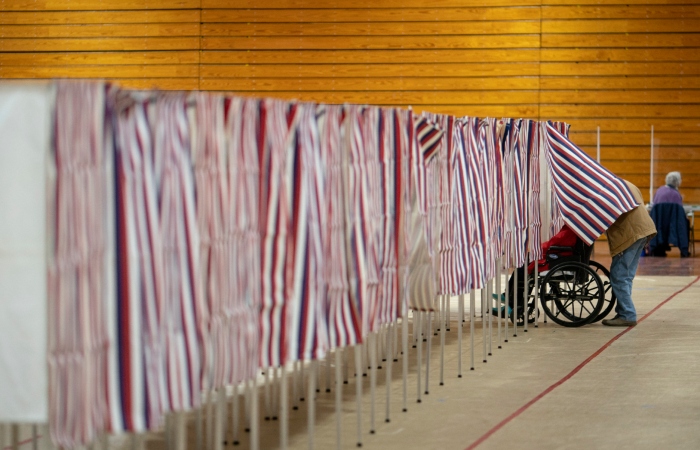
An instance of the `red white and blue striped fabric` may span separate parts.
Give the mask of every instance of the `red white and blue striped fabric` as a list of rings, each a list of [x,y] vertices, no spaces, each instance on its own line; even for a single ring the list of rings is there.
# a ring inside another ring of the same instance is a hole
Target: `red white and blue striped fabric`
[[[159,94],[149,111],[149,122],[153,131],[153,165],[158,201],[158,222],[162,245],[162,272],[163,288],[162,295],[163,355],[167,381],[167,402],[165,407],[170,411],[187,411],[199,406],[201,394],[201,363],[200,347],[201,338],[195,306],[201,303],[201,292],[199,270],[199,238],[194,197],[194,183],[190,147],[189,123],[187,115],[187,97],[183,93]]]
[[[400,292],[399,255],[400,216],[403,210],[401,202],[402,198],[401,185],[403,181],[401,170],[408,155],[408,123],[396,108],[381,108],[379,112],[379,158],[381,166],[381,181],[382,207],[380,219],[382,230],[381,285],[380,306],[378,321],[379,326],[392,323],[399,317],[400,309],[399,296]]]
[[[547,156],[552,174],[553,191],[565,222],[586,244],[591,244],[621,215],[637,206],[635,199],[625,183],[598,163],[575,145],[551,123],[547,125]]]
[[[230,378],[224,379],[225,383],[234,385],[254,377],[259,367],[258,347],[259,331],[257,327],[261,305],[261,244],[259,215],[260,185],[259,140],[261,125],[261,111],[260,100],[249,98],[230,98],[225,100],[225,133],[229,137],[226,149],[227,154],[229,197],[231,205],[227,213],[229,223],[234,234],[234,247],[229,255],[239,255],[230,259],[235,262],[234,269],[236,284],[230,288],[226,297],[231,309],[227,312],[232,318],[229,331],[232,335],[233,356],[227,358],[231,373]]]
[[[323,359],[329,347],[327,316],[326,283],[323,270],[324,266],[323,235],[328,226],[325,205],[324,171],[321,157],[319,135],[316,119],[316,105],[311,103],[296,104],[297,127],[292,147],[288,149],[288,174],[294,178],[288,179],[293,195],[292,201],[293,261],[295,270],[292,278],[288,267],[287,278],[288,294],[286,300],[290,305],[290,311],[288,331],[290,335],[287,363],[300,360]]]
[[[485,271],[487,280],[495,277],[496,261],[502,253],[501,233],[503,212],[502,207],[502,158],[498,136],[498,123],[496,119],[490,118],[481,119],[480,126],[481,142],[486,153],[487,162],[488,204],[489,217],[488,221],[489,231],[487,238],[487,259],[488,265]]]
[[[127,431],[138,432],[154,429],[161,425],[167,406],[167,380],[165,368],[164,323],[164,303],[163,244],[159,226],[158,183],[155,176],[155,162],[150,125],[147,116],[148,102],[133,98],[126,92],[117,101],[115,131],[117,283],[117,317],[114,344],[115,357],[110,368],[111,400],[111,432]]]
[[[499,138],[501,141],[501,149],[503,157],[503,231],[502,239],[503,245],[503,268],[514,267],[515,258],[513,244],[514,210],[514,168],[513,145],[514,133],[512,132],[513,126],[513,119],[502,119],[499,125]]]
[[[414,124],[415,132],[411,155],[411,163],[412,177],[415,195],[412,195],[414,208],[411,215],[411,226],[412,240],[410,270],[409,276],[411,285],[410,289],[411,293],[408,300],[411,308],[423,311],[434,311],[437,291],[437,274],[435,270],[435,251],[439,244],[436,240],[439,235],[437,229],[439,216],[438,203],[437,177],[440,175],[438,157],[443,144],[442,137],[443,131],[433,122],[426,117],[414,117]]]
[[[486,240],[488,236],[488,222],[489,218],[487,188],[486,156],[479,138],[479,118],[465,118],[463,129],[468,160],[469,202],[469,253],[470,289],[481,289],[486,279],[485,269],[487,265],[486,258]]]
[[[436,167],[437,199],[438,203],[437,212],[438,216],[437,220],[438,240],[437,254],[438,274],[438,294],[446,294],[456,291],[456,272],[454,257],[455,223],[453,215],[452,202],[452,186],[453,182],[451,168],[454,162],[453,133],[456,118],[447,115],[422,113],[438,126],[442,132],[440,150],[437,155],[438,159]]]
[[[396,109],[394,119],[396,132],[398,136],[395,140],[396,145],[401,146],[397,151],[397,210],[396,214],[397,220],[397,244],[399,278],[398,317],[406,317],[408,310],[408,286],[409,266],[411,247],[411,238],[413,231],[411,226],[412,204],[411,198],[414,186],[414,179],[412,175],[412,165],[413,151],[415,144],[415,132],[413,111]]]
[[[301,359],[317,359],[323,357],[328,347],[323,274],[323,252],[321,228],[325,226],[324,219],[323,179],[314,104],[296,104],[267,99],[264,103],[265,125],[263,138],[264,142],[260,149],[261,196],[262,272],[262,306],[260,316],[260,367],[276,366]]]
[[[266,99],[263,102],[263,122],[261,126],[262,142],[259,148],[260,178],[260,189],[261,265],[261,303],[259,335],[260,367],[280,366],[286,359],[287,340],[287,302],[286,267],[293,271],[293,254],[288,256],[291,236],[291,202],[293,195],[290,191],[287,163],[288,148],[292,146],[293,130],[296,126],[294,119],[295,109],[290,112],[289,123],[287,115],[290,108],[286,102]]]
[[[221,95],[196,94],[195,127],[196,133],[192,149],[197,198],[197,215],[200,234],[200,274],[202,286],[202,301],[197,303],[200,329],[203,337],[202,353],[202,385],[205,390],[239,383],[254,376],[258,365],[257,348],[258,334],[256,324],[258,319],[260,274],[260,242],[257,215],[259,176],[257,141],[259,125],[259,103],[256,99],[225,98]]]
[[[323,233],[325,266],[324,271],[327,287],[327,300],[329,345],[336,348],[355,345],[362,341],[360,308],[351,298],[347,275],[349,259],[347,255],[346,240],[346,178],[344,160],[347,164],[343,151],[342,128],[345,115],[342,106],[319,105],[315,114],[319,130],[321,163],[325,170],[325,211],[328,230]]]
[[[549,191],[549,204],[551,209],[550,213],[550,225],[549,229],[550,237],[555,235],[560,231],[564,224],[564,219],[555,196],[555,192],[551,187],[552,180],[550,171],[549,170],[549,162],[548,158],[544,158],[544,160],[547,164],[548,177],[550,182]],[[568,138],[569,135],[570,125],[564,122],[555,122],[551,122],[553,127]],[[541,151],[546,152],[547,131],[548,123],[550,123],[545,121],[541,123],[541,130],[543,146]]]
[[[106,109],[105,84],[97,83],[59,81],[57,85],[53,152],[50,163],[55,175],[55,185],[50,189],[53,211],[49,225],[51,232],[47,284],[48,310],[49,421],[52,441],[58,445],[71,448],[89,444],[105,429],[108,419],[107,389],[108,334],[106,306],[111,293],[109,279],[111,247],[108,220],[113,203],[111,198],[112,168],[111,156],[105,146],[105,117]]]
[[[513,216],[514,220],[513,231],[513,252],[514,258],[513,262],[517,268],[525,264],[525,259],[527,216],[528,211],[527,206],[528,191],[527,180],[528,173],[527,168],[528,159],[527,157],[528,143],[523,140],[525,136],[521,135],[521,130],[526,121],[522,119],[517,119],[512,122],[513,126],[510,131],[514,134],[511,142],[513,146],[513,185],[514,189]]]
[[[540,123],[528,120],[521,129],[521,134],[525,136],[524,140],[528,143],[528,168],[529,172],[528,179],[528,191],[529,195],[528,212],[528,230],[529,256],[529,260],[538,260],[542,258],[541,245],[542,241],[541,236],[541,228],[542,224],[540,206],[540,159],[541,145],[540,132],[541,128]]]
[[[455,228],[454,252],[455,258],[456,287],[452,295],[463,294],[469,292],[470,278],[469,270],[471,266],[469,249],[471,220],[469,215],[470,201],[469,164],[469,156],[467,152],[467,143],[464,129],[467,125],[464,119],[458,119],[453,130],[454,159],[453,178],[453,204]]]

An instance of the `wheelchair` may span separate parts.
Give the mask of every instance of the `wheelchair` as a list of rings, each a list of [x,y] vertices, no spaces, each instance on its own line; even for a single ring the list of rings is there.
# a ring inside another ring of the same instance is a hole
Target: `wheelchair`
[[[534,271],[528,275],[527,313],[528,323],[535,323],[538,313],[533,290],[537,289],[541,307],[545,314],[545,323],[549,319],[558,324],[567,327],[578,327],[602,320],[613,310],[616,300],[611,284],[609,271],[601,264],[590,259],[593,247],[579,239],[574,247],[554,246],[550,247],[545,255],[550,268],[538,274],[536,281],[534,277]],[[515,291],[520,294],[516,300],[517,307],[510,312],[510,320],[519,325],[524,324],[522,287]],[[524,285],[523,281],[519,280],[519,285]],[[517,318],[513,312],[517,312]]]

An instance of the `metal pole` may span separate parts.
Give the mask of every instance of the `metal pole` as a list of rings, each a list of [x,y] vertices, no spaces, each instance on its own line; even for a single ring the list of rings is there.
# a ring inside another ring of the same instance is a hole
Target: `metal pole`
[[[440,380],[439,385],[442,386],[444,385],[444,364],[445,342],[445,336],[447,325],[449,319],[447,315],[447,305],[449,302],[449,296],[445,294],[442,296],[443,300],[443,313],[441,316],[443,318],[441,326],[441,334],[440,338],[441,342],[440,365]]]
[[[213,448],[216,450],[223,450],[223,442],[225,434],[225,425],[226,421],[225,416],[226,396],[225,387],[219,388],[217,393],[216,410],[214,428],[214,443]]]
[[[315,420],[315,397],[317,374],[317,370],[318,360],[312,360],[310,364],[310,371],[308,389],[308,396],[309,400],[307,408],[307,421],[309,444],[309,450],[313,450],[314,446]]]
[[[417,315],[417,327],[419,331],[417,352],[417,402],[421,404],[421,381],[422,359],[422,320],[423,312],[419,311]]]
[[[253,377],[251,381],[251,423],[250,446],[251,450],[259,450],[259,413],[258,400],[257,377]]]
[[[336,392],[335,400],[336,402],[336,426],[337,430],[336,433],[337,437],[336,448],[341,450],[342,442],[341,438],[342,436],[342,383],[343,383],[341,371],[342,362],[341,347],[336,347],[335,352],[335,362],[336,366],[335,370]],[[342,349],[342,353],[345,355],[347,348]]]
[[[654,173],[654,127],[652,124],[651,129],[651,137],[650,148],[651,146],[650,155],[650,177],[649,198],[649,203],[651,204],[653,200]]]
[[[231,424],[232,428],[232,440],[234,447],[240,444],[239,437],[239,397],[238,386],[234,386],[234,391],[232,405],[232,420]],[[179,450],[185,450],[184,449],[177,449]]]
[[[534,285],[533,283],[535,293],[534,294],[534,300],[535,328],[538,328],[539,318],[539,285],[538,281],[539,277],[538,270],[539,263],[538,260],[535,264],[534,273]]]
[[[523,314],[524,320],[523,331],[528,333],[528,307],[529,293],[528,284],[529,280],[528,267],[528,256],[526,251],[525,255],[525,259],[523,281]]]
[[[475,331],[474,333],[475,310],[475,291],[473,287],[470,293],[470,336],[471,358],[471,366],[470,370],[475,370],[474,363],[474,337]]]
[[[288,413],[288,381],[287,377],[286,366],[282,365],[281,369],[280,388],[280,406],[279,410],[280,422],[280,448],[284,450],[288,447],[288,426],[289,422]]]
[[[377,363],[377,333],[370,333],[368,343],[369,348],[370,370],[370,390],[371,394],[370,423],[370,434],[375,434],[375,415],[376,393]]]
[[[481,287],[481,300],[482,322],[482,336],[483,358],[483,362],[486,363],[487,361],[487,337],[486,335],[487,329],[485,321],[486,315],[485,311],[486,307],[486,292],[487,294],[486,286]]]
[[[505,298],[504,311],[503,316],[504,314],[504,342],[507,343],[508,341],[508,313],[510,294],[510,290],[509,269],[506,269],[506,279],[505,294],[506,294]]]
[[[402,357],[403,387],[403,406],[402,411],[407,413],[407,390],[408,368],[408,311],[407,309],[402,320],[402,350],[403,352]]]
[[[518,294],[518,266],[514,270],[514,283],[513,288],[515,292],[513,294],[514,302],[512,314],[513,316],[513,328],[514,332],[513,336],[517,338],[517,319],[518,301],[519,303]]]
[[[362,447],[362,432],[361,434],[362,426],[362,373],[363,369],[362,358],[362,344],[357,344],[354,351],[355,355],[356,377],[356,391],[357,413],[357,446]]]
[[[487,285],[486,300],[487,306],[485,314],[487,314],[488,318],[488,338],[489,336],[488,345],[488,356],[492,356],[492,318],[491,309],[492,308],[488,307],[489,302],[493,306],[493,288],[494,278],[488,281]]]
[[[426,364],[426,366],[425,395],[429,394],[429,375],[430,367],[431,351],[431,347],[433,323],[433,311],[428,311],[428,323],[429,325],[428,330],[429,330],[427,338]]]
[[[463,324],[460,322],[458,328],[458,378],[462,378],[462,342],[463,328]],[[458,317],[460,321],[461,321],[464,316],[464,294],[459,294],[458,313]]]
[[[496,292],[497,294],[496,309],[498,313],[497,317],[498,335],[498,348],[501,349],[502,347],[501,342],[501,322],[500,313],[501,307],[505,307],[501,301],[501,269],[501,258],[498,258],[497,262],[496,271]]]
[[[394,352],[393,350],[394,342],[393,338],[394,330],[396,324],[395,322],[390,325],[391,328],[387,329],[387,345],[386,352],[387,356],[386,381],[386,411],[385,422],[390,423],[391,390],[392,372],[393,361],[392,361]]]

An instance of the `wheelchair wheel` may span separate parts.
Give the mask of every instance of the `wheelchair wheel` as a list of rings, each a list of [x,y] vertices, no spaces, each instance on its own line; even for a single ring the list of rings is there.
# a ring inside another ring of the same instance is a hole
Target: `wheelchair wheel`
[[[565,262],[550,270],[541,282],[540,291],[541,304],[545,313],[557,324],[568,327],[577,327],[585,325],[596,319],[603,307],[604,301],[604,287],[600,278],[590,266],[577,262]]]
[[[589,264],[596,274],[600,277],[603,284],[604,292],[604,300],[603,307],[600,313],[591,323],[598,322],[607,316],[614,308],[616,301],[616,297],[613,291],[610,279],[610,274],[607,268],[606,268],[601,264],[590,259]]]

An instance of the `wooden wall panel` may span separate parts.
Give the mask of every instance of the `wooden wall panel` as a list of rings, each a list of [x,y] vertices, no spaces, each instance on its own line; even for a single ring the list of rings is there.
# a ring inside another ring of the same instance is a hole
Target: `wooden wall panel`
[[[107,3],[95,0],[73,0],[69,2],[4,0],[0,17],[0,77],[7,79],[97,78],[116,80],[129,88],[198,89],[200,74],[201,9],[199,0],[184,0],[169,2],[158,0],[146,0],[140,1],[118,0]]]
[[[591,1],[543,0],[542,19],[540,114],[544,118],[563,118],[572,123],[572,137],[588,154],[595,155],[598,126],[600,128],[601,160],[612,171],[638,185],[647,201],[650,183],[651,127],[654,126],[654,187],[662,186],[667,171],[678,170],[683,173],[682,192],[689,203],[700,203],[700,100],[700,6],[697,2],[677,1]]]
[[[651,126],[654,130],[656,172],[653,185],[662,185],[666,170],[682,170],[685,201],[700,204],[700,6],[697,0],[409,0],[399,2],[384,0],[177,0],[113,0],[108,5],[102,0],[5,0],[0,3],[0,78],[111,77],[132,88],[200,89],[279,98],[405,106],[445,114],[567,120],[572,125],[571,138],[586,152],[595,157],[598,128],[600,132],[602,162],[611,170],[635,183],[648,197]]]

